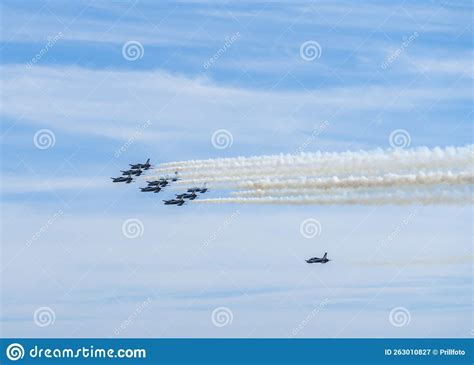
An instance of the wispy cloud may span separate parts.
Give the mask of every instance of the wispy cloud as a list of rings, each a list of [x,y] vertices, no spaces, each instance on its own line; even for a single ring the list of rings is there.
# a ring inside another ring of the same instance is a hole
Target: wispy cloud
[[[33,67],[28,70],[18,65],[3,67],[3,90],[5,95],[1,111],[3,116],[71,132],[99,135],[114,138],[128,138],[139,124],[149,119],[152,125],[142,137],[161,140],[183,131],[189,136],[202,138],[217,128],[224,126],[237,128],[244,134],[268,132],[276,128],[285,131],[305,127],[317,118],[329,114],[351,115],[353,113],[385,110],[398,111],[430,105],[434,102],[470,100],[470,87],[461,87],[440,95],[437,89],[420,87],[388,86],[345,87],[297,91],[278,91],[249,89],[222,85],[201,77],[193,78],[171,74],[162,70],[138,72],[103,70],[93,70],[76,67]],[[271,120],[270,124],[261,124],[261,120]],[[293,124],[289,125],[287,120],[293,120]]]
[[[470,283],[472,218],[468,207],[420,207],[412,220],[413,207],[296,207],[242,206],[232,225],[224,222],[236,207],[189,204],[181,209],[161,205],[161,199],[184,189],[182,184],[152,195],[138,192],[139,183],[127,185],[112,184],[109,178],[129,163],[151,158],[152,162],[272,154],[295,151],[342,150],[390,148],[389,136],[399,128],[407,132],[412,146],[472,144],[472,19],[470,2],[416,2],[282,1],[266,3],[251,1],[110,2],[2,1],[1,137],[2,291],[0,322],[4,336],[114,336],[114,331],[137,310],[136,305],[147,301],[146,307],[120,335],[129,336],[289,337],[295,327],[301,337],[355,336],[466,337],[471,333]],[[50,306],[56,314],[56,323],[45,331],[31,320],[35,308]],[[413,317],[409,327],[394,328],[387,317],[394,306],[407,306]],[[228,306],[235,316],[232,326],[217,328],[210,319],[213,308]],[[299,233],[302,221],[316,218],[323,228],[319,236],[309,240]],[[214,148],[210,136],[222,128],[231,134],[233,145],[225,149]],[[300,55],[300,46],[307,41],[321,45],[320,57],[309,62]],[[122,47],[129,40],[142,44],[141,57],[132,62],[123,56]],[[303,260],[328,250],[332,262],[323,266],[307,265]],[[124,221],[142,222],[141,234],[135,238],[123,234]],[[51,138],[45,145],[35,143],[37,133],[47,129]],[[227,48],[226,38],[238,33],[240,37]],[[380,67],[390,57],[390,67]],[[212,57],[212,67],[202,67]],[[217,195],[211,186],[208,197]]]

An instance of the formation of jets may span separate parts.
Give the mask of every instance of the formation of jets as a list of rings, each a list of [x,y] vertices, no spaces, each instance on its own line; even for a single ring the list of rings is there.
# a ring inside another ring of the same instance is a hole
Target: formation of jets
[[[147,170],[151,168],[150,159],[147,159],[145,163],[129,164],[130,168],[127,170],[121,170],[123,176],[117,177],[111,177],[114,183],[120,182],[131,183],[135,179],[131,176],[137,177],[142,175]],[[209,190],[204,183],[204,187],[195,187],[187,189],[186,193],[175,194],[176,198],[167,200],[163,200],[164,205],[173,205],[182,206],[188,200],[192,200],[196,199],[198,195],[197,193],[205,193]],[[163,177],[156,180],[147,181],[147,187],[140,187],[140,192],[149,192],[158,193],[172,182],[179,180],[178,173],[176,170],[174,176],[168,177]]]

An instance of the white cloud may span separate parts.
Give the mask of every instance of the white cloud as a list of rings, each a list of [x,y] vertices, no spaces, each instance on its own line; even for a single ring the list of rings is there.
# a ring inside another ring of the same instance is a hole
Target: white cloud
[[[459,58],[455,59],[451,58],[447,59],[433,57],[429,58],[416,57],[408,59],[408,62],[414,64],[418,70],[411,70],[419,73],[419,69],[430,77],[435,76],[452,76],[457,77],[464,76],[472,79],[474,76],[474,65],[471,60],[474,56],[473,54],[462,54]]]
[[[149,45],[181,45],[192,38],[194,46],[214,43],[214,38],[208,34],[225,34],[233,27],[252,31],[251,27],[240,27],[255,22],[263,22],[277,31],[275,35],[279,35],[287,28],[297,29],[300,34],[312,34],[316,28],[319,34],[337,27],[348,32],[356,30],[378,30],[386,32],[411,32],[417,29],[426,32],[457,35],[469,22],[468,10],[461,7],[437,6],[432,4],[425,6],[410,4],[362,4],[323,2],[311,3],[304,1],[298,3],[292,2],[282,3],[274,7],[257,6],[248,11],[238,5],[228,4],[224,7],[215,7],[211,4],[205,3],[190,5],[183,4],[167,7],[158,7],[146,3],[136,4],[81,4],[65,11],[61,3],[48,3],[47,9],[33,9],[26,11],[7,6],[3,6],[4,20],[4,30],[1,35],[2,40],[18,42],[44,41],[47,37],[59,31],[64,32],[64,39],[68,41],[97,42],[120,44],[132,39],[136,39]],[[94,8],[103,15],[100,20],[88,11]],[[337,47],[339,37],[331,34],[330,41]],[[253,42],[259,43],[259,38],[252,34]],[[206,32],[196,31],[205,24]]]
[[[28,70],[22,66],[15,65],[3,67],[3,103],[1,111],[3,116],[53,129],[118,138],[127,139],[133,134],[138,126],[149,120],[152,124],[141,137],[153,140],[207,138],[215,129],[224,128],[235,131],[251,140],[253,136],[276,131],[290,134],[295,131],[313,126],[315,120],[323,120],[336,113],[348,117],[347,124],[339,125],[339,131],[349,128],[356,128],[366,121],[350,121],[351,115],[359,112],[394,111],[405,110],[437,102],[470,98],[470,87],[459,87],[449,93],[441,93],[435,88],[396,86],[378,86],[329,88],[306,91],[292,91],[260,90],[222,85],[201,77],[189,77],[171,74],[161,70],[136,72],[130,71],[95,70],[73,67],[34,67]]]

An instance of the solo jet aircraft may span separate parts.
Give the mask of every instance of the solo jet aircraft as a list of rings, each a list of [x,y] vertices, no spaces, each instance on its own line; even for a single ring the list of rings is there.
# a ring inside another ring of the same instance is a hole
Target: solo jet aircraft
[[[139,164],[129,164],[131,167],[131,169],[139,169],[148,170],[151,166],[149,157],[146,162],[143,164],[137,163]]]
[[[176,205],[181,206],[186,202],[182,199],[172,199],[168,200],[163,200],[165,206],[166,205]]]
[[[133,179],[129,174],[128,176],[124,176],[113,178],[115,177],[111,177],[114,183],[121,182],[126,182],[128,184],[132,182],[133,180]]]
[[[327,251],[322,258],[320,258],[314,257],[307,260],[304,260],[308,263],[323,263],[323,264],[328,262],[329,261],[331,260],[327,259]]]

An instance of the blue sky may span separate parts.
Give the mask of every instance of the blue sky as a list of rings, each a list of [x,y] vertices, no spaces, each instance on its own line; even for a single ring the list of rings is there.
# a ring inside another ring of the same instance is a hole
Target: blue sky
[[[281,207],[191,206],[178,210],[160,205],[161,196],[140,194],[136,186],[111,186],[109,178],[129,163],[151,158],[153,163],[202,158],[295,152],[303,146],[306,151],[335,151],[388,148],[390,132],[400,128],[409,132],[411,147],[472,144],[472,4],[467,1],[371,1],[206,2],[121,2],[3,1],[2,6],[1,57],[2,226],[2,336],[114,336],[114,329],[136,311],[136,305],[151,300],[120,336],[287,337],[316,308],[320,308],[296,335],[305,337],[452,336],[466,337],[471,334],[472,213],[469,207],[419,207],[409,223],[404,223],[417,207]],[[309,216],[321,221],[322,234],[312,240],[301,237],[299,226]],[[233,324],[217,328],[210,319],[212,310],[223,305],[233,310]],[[57,319],[52,326],[38,327],[31,318],[36,309],[45,306],[53,309]],[[145,228],[140,237],[131,240],[122,234],[122,224],[129,218],[138,218]],[[391,309],[402,306],[410,310],[411,322],[400,328],[387,321]],[[233,145],[222,150],[213,147],[210,136],[220,128],[232,133]],[[323,267],[306,267],[302,259],[327,251],[337,260]],[[36,132],[47,129],[55,144],[41,150],[33,143]],[[128,60],[123,55],[124,45],[133,40],[143,48],[140,59]],[[317,56],[310,61],[301,55],[301,46],[308,41],[318,45]],[[314,135],[324,122],[329,127]]]

